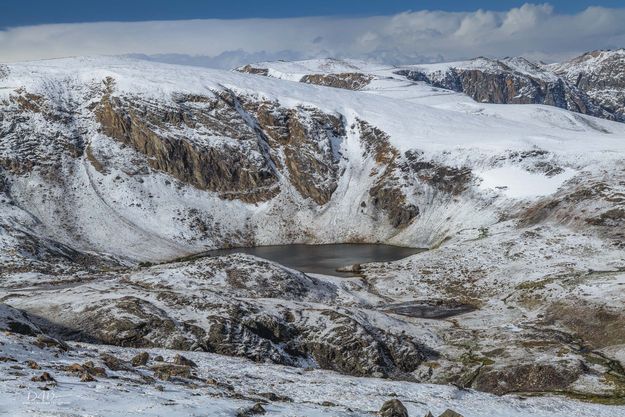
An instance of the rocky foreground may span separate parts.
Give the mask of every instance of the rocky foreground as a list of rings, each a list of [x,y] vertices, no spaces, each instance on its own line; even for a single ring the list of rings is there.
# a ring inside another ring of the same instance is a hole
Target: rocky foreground
[[[242,73],[187,68],[111,58],[79,58],[4,66],[0,72],[0,237],[1,411],[15,416],[63,413],[107,415],[249,415],[256,414],[315,416],[399,415],[439,415],[449,408],[466,416],[613,416],[622,413],[625,400],[625,286],[625,125],[549,106],[484,104],[409,75],[368,72],[356,79],[346,79],[334,66],[323,73],[353,84],[331,88],[313,73],[302,83],[272,78],[278,69],[252,66]],[[268,244],[382,242],[430,249],[400,261],[358,265],[357,276],[348,278],[300,273],[273,262],[242,254],[214,257],[196,255],[207,249]]]
[[[355,378],[331,372],[263,364],[202,352],[183,352],[159,349],[141,350],[93,344],[65,343],[45,335],[30,336],[14,332],[18,322],[20,331],[39,331],[15,310],[2,307],[0,320],[2,351],[0,358],[1,392],[0,414],[14,416],[87,415],[117,416],[138,415],[161,416],[253,416],[257,415],[294,416],[328,416],[349,417],[378,415],[383,417],[430,416],[454,417],[465,416],[531,416],[590,415],[600,417],[614,416],[615,408],[550,397],[498,397],[448,386],[419,384],[369,378]]]

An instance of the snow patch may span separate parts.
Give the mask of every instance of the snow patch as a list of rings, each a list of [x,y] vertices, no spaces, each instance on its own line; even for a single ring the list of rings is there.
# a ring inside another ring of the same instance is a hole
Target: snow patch
[[[566,169],[560,174],[549,177],[541,173],[529,172],[520,167],[514,166],[504,166],[476,173],[482,180],[479,186],[482,189],[487,190],[494,189],[501,190],[507,197],[520,199],[536,197],[549,195],[554,193],[567,181],[576,175],[577,171],[570,169]]]

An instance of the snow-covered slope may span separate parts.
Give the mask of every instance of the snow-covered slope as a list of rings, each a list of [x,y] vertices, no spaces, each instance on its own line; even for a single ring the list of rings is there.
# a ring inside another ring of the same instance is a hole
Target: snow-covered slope
[[[387,67],[356,61],[324,60],[314,60],[291,63],[283,62],[266,62],[240,67],[238,71],[259,74],[277,78],[358,90],[367,90],[382,93],[420,95],[419,90],[424,90],[414,85],[406,92],[407,81],[466,94],[470,98],[481,103],[516,104],[545,104],[611,120],[624,121],[623,108],[625,90],[623,82],[623,50],[611,51],[594,51],[564,63],[549,65],[531,62],[521,57],[494,59],[481,57],[472,60],[434,64]],[[441,90],[430,90],[441,96]]]
[[[486,104],[415,79],[414,74],[359,62],[316,61],[247,68],[251,74],[157,64],[127,59],[94,57],[3,65],[0,77],[0,283],[0,323],[7,322],[2,341],[13,361],[2,362],[2,378],[17,383],[1,389],[10,399],[19,396],[20,385],[34,388],[23,362],[32,358],[60,378],[54,393],[64,394],[74,383],[65,361],[85,362],[98,348],[129,359],[136,348],[161,349],[183,350],[201,366],[194,376],[188,368],[168,370],[184,373],[154,390],[150,402],[176,401],[176,413],[202,407],[191,391],[195,389],[219,396],[215,412],[232,416],[234,408],[251,406],[267,374],[275,378],[268,410],[279,415],[367,415],[394,391],[414,414],[451,407],[471,416],[496,416],[504,406],[510,415],[619,415],[625,390],[623,296],[625,231],[625,125],[543,104]],[[347,278],[303,274],[258,258],[241,255],[172,259],[217,247],[294,243],[380,242],[431,249],[401,261],[361,265],[359,277]],[[92,385],[81,385],[80,392],[112,395],[114,409],[137,390],[138,378],[150,385],[166,371],[151,361],[150,366],[108,375]],[[31,334],[40,332],[93,345],[78,345],[57,360]],[[302,387],[330,379],[337,379],[320,387],[320,396],[358,383],[367,389],[322,403]],[[504,63],[516,73],[553,83],[545,68],[512,58]],[[495,400],[472,389],[503,395],[559,393],[563,399]],[[412,382],[403,384],[376,379],[356,380],[352,376],[399,378]],[[420,385],[416,382],[453,384],[464,389]],[[581,404],[573,399],[618,405],[609,407]],[[256,365],[215,353],[272,364]],[[358,398],[377,389],[385,390],[365,401]],[[72,413],[81,405],[67,400]],[[320,368],[349,375],[326,374]],[[13,415],[24,409],[10,405]],[[106,342],[117,347],[92,347]],[[498,72],[501,62],[489,63]],[[428,74],[446,69],[430,67]]]
[[[464,226],[480,227],[497,219],[497,207],[514,205],[520,199],[544,195],[543,180],[550,192],[588,170],[612,169],[622,158],[625,142],[625,126],[542,106],[503,106],[434,100],[431,106],[426,97],[415,100],[300,84],[237,73],[163,65],[123,59],[79,58],[10,65],[0,83],[3,104],[0,151],[11,200],[26,218],[18,223],[44,236],[81,250],[103,252],[126,258],[158,260],[213,247],[294,242],[382,241],[413,246],[433,246]],[[538,191],[522,194],[500,188],[507,185],[490,179],[500,169],[527,171],[528,187]],[[13,214],[3,221],[10,227],[16,227]]]

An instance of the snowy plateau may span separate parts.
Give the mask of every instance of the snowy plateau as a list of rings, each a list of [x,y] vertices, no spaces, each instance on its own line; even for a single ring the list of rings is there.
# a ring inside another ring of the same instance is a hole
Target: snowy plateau
[[[12,416],[376,416],[408,416],[521,417],[625,417],[625,50],[592,52],[564,63],[548,65],[515,58],[394,67],[355,61],[325,60],[255,63],[230,71],[160,64],[121,57],[81,57],[0,65],[0,415]],[[305,273],[248,254],[202,255],[211,249],[296,244],[376,243],[428,249],[402,260],[352,265],[353,277]]]

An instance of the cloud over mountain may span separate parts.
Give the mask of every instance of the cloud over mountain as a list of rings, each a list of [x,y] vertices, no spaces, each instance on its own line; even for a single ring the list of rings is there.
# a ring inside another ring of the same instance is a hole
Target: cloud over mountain
[[[417,11],[388,16],[349,18],[323,17],[276,19],[202,20],[58,24],[9,28],[0,32],[0,62],[96,54],[143,54],[158,60],[218,67],[230,67],[256,59],[298,59],[319,57],[358,58],[390,63],[411,63],[461,59],[480,55],[491,56],[523,55],[534,59],[559,60],[592,49],[621,47],[625,45],[625,10],[592,7],[573,15],[558,14],[550,4],[527,4],[504,12],[481,10],[470,12]]]

